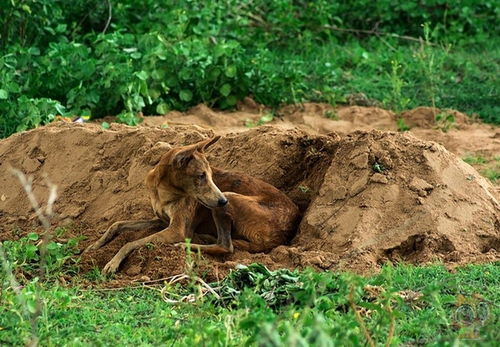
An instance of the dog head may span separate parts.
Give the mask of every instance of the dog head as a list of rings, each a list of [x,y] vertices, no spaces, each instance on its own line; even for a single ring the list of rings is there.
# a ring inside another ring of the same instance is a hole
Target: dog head
[[[167,180],[166,184],[183,194],[195,198],[204,206],[210,208],[221,207],[227,204],[227,199],[213,181],[212,176],[212,171],[204,153],[207,148],[219,140],[220,136],[215,137],[192,145],[175,148],[164,155],[159,165],[163,164],[164,168],[161,180]]]

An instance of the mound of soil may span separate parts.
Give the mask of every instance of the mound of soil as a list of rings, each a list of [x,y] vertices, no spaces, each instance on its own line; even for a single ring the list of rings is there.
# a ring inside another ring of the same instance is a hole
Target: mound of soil
[[[217,131],[226,134],[209,150],[208,157],[212,165],[231,170],[242,171],[271,183],[289,195],[300,207],[303,217],[296,236],[289,245],[280,246],[268,253],[252,254],[240,251],[225,257],[194,257],[195,266],[211,279],[222,276],[237,263],[261,262],[272,268],[286,267],[290,268],[311,266],[322,269],[350,269],[360,272],[371,271],[387,261],[406,261],[419,264],[440,259],[449,264],[500,259],[500,205],[494,188],[470,166],[438,144],[417,139],[412,135],[376,130],[341,133],[316,134],[307,127],[297,128],[278,120],[271,125],[248,129]],[[143,183],[146,172],[157,163],[166,147],[194,143],[215,134],[208,126],[170,124],[166,129],[154,124],[133,128],[115,123],[107,131],[95,124],[54,123],[49,126],[14,135],[0,142],[0,240],[15,239],[28,232],[41,230],[20,185],[7,169],[12,166],[32,175],[35,194],[44,202],[47,198],[45,175],[58,186],[58,199],[55,205],[58,218],[53,225],[66,225],[69,233],[63,237],[83,236],[82,249],[98,238],[113,221],[149,218],[153,216]],[[139,249],[131,254],[121,267],[118,278],[124,280],[163,278],[183,272],[186,264],[186,253],[177,247],[159,244]],[[125,243],[150,234],[151,229],[138,232],[125,232],[100,250],[87,253],[81,258],[82,272],[95,267],[102,268]],[[215,122],[226,114],[206,118]],[[260,109],[256,107],[252,114],[259,116]]]

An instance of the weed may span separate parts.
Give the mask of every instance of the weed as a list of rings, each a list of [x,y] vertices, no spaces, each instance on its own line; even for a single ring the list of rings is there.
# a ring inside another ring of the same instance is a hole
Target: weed
[[[496,183],[499,179],[500,181],[500,167],[496,167],[498,168],[489,168],[481,171],[481,174],[485,177],[487,178],[494,183]]]
[[[446,112],[440,112],[435,115],[435,127],[440,130],[444,132],[448,131],[456,126],[455,119],[454,115],[445,111]]]
[[[397,122],[398,131],[403,132],[410,130],[410,128],[406,123],[404,119],[400,117],[398,117],[396,122]]]
[[[35,233],[30,233],[16,241],[11,241],[7,240],[3,242],[7,261],[9,261],[15,269],[18,275],[30,278],[40,270],[42,254],[42,244],[39,239],[39,235]],[[52,279],[56,278],[62,273],[73,274],[77,272],[77,264],[74,256],[78,249],[79,238],[73,238],[64,243],[51,241],[46,244],[44,271],[45,276]]]
[[[391,63],[391,72],[388,77],[389,77],[391,88],[391,93],[389,94],[389,98],[384,101],[385,104],[395,110],[397,114],[398,114],[407,108],[410,102],[410,99],[403,96],[402,94],[402,90],[405,83],[402,78],[402,72],[401,74],[402,67],[397,61],[393,60]]]
[[[484,164],[488,163],[488,160],[482,156],[480,155],[475,155],[477,156],[472,155],[468,155],[463,158],[463,159],[466,163],[471,164]]]
[[[381,173],[385,171],[387,169],[384,166],[376,161],[372,166],[373,171],[378,172],[376,173]]]
[[[308,187],[303,185],[299,185],[298,188],[302,193],[308,193],[312,190]]]
[[[339,120],[339,118],[338,114],[334,111],[326,111],[324,115],[327,118],[331,120]]]
[[[274,114],[270,112],[269,112],[261,116],[257,122],[251,121],[253,120],[247,119],[245,122],[245,126],[249,128],[253,128],[254,127],[263,125],[270,122],[274,120]]]

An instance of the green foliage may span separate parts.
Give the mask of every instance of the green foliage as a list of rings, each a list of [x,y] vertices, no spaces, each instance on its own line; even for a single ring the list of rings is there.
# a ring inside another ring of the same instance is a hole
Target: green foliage
[[[78,249],[78,245],[79,239],[74,238],[69,240],[65,243],[56,242],[49,239],[45,239],[36,233],[32,232],[27,235],[15,241],[9,240],[3,241],[2,246],[5,252],[7,260],[18,275],[27,278],[33,278],[42,274],[48,278],[55,278],[63,273],[76,273],[77,268],[74,256]],[[57,228],[55,233],[58,236],[64,235],[65,230],[61,228]],[[2,273],[2,279],[5,280],[4,273]]]
[[[435,115],[435,123],[437,128],[444,132],[448,131],[456,125],[455,123],[455,119],[454,115],[446,112],[440,112]]]
[[[65,288],[60,286],[42,287],[36,292],[43,307],[39,316],[36,333],[41,345],[105,345],[109,344],[140,345],[191,345],[195,344],[239,346],[245,345],[364,345],[366,341],[361,331],[360,321],[354,315],[353,306],[360,312],[361,318],[375,343],[385,345],[392,320],[395,327],[392,345],[445,345],[477,343],[483,345],[491,345],[498,340],[498,320],[500,309],[497,303],[500,298],[500,263],[472,265],[449,272],[442,266],[415,267],[411,266],[384,267],[380,273],[369,277],[362,277],[346,273],[277,270],[270,271],[260,265],[252,265],[236,270],[220,283],[213,284],[213,289],[222,294],[222,298],[172,305],[161,300],[158,292],[150,287],[106,291]],[[30,324],[23,317],[9,287],[0,293],[0,312],[0,343],[20,345],[31,339]],[[35,288],[28,284],[23,290],[36,301]],[[183,296],[185,288],[179,287],[179,294]]]
[[[392,89],[388,99],[383,102],[397,113],[403,112],[402,111],[407,109],[408,104],[410,103],[410,99],[406,98],[402,95],[402,91],[405,81],[401,77],[401,70],[402,66],[396,61],[391,61],[391,72],[388,76],[390,80]]]
[[[267,113],[262,116],[255,122],[249,119],[248,118],[245,122],[245,126],[249,128],[250,128],[263,125],[270,122],[274,119],[274,117],[273,113],[269,112],[270,113]]]
[[[468,155],[462,159],[469,164],[485,164],[489,161],[487,159],[480,155],[475,156],[471,155]]]
[[[48,123],[57,115],[90,115],[94,118],[117,114],[119,122],[134,125],[141,121],[137,114],[164,114],[172,109],[184,110],[201,102],[223,109],[232,107],[245,96],[252,95],[258,102],[274,107],[284,103],[295,103],[307,100],[335,103],[343,100],[346,94],[362,92],[374,99],[385,100],[386,105],[400,110],[429,102],[441,108],[452,107],[468,112],[477,112],[485,121],[498,122],[498,88],[494,78],[498,73],[498,9],[494,1],[476,2],[471,0],[446,2],[429,0],[418,3],[406,1],[395,4],[391,0],[375,1],[335,2],[324,0],[309,2],[298,0],[209,2],[193,0],[97,1],[12,0],[0,7],[0,137]],[[425,43],[406,42],[385,34],[423,36]],[[358,30],[373,30],[383,33],[374,38]],[[337,27],[354,29],[354,32],[338,31]]]
[[[500,181],[500,165],[496,165],[498,166],[494,168],[488,168],[481,171],[481,174],[485,177],[487,178],[494,183],[496,183],[499,179]]]
[[[398,129],[400,132],[404,132],[410,130],[410,127],[408,126],[403,118],[397,118],[397,125]]]

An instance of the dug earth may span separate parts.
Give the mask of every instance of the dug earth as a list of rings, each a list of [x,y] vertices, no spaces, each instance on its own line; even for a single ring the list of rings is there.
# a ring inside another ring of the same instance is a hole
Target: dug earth
[[[212,165],[229,170],[244,172],[272,184],[290,197],[300,207],[301,219],[294,238],[288,244],[280,246],[267,253],[250,253],[236,250],[232,255],[194,257],[196,269],[213,280],[222,277],[237,264],[263,263],[272,269],[309,267],[328,270],[347,269],[362,273],[378,269],[385,262],[408,262],[418,264],[439,261],[451,265],[500,260],[500,204],[497,190],[471,166],[436,142],[422,140],[412,134],[383,130],[332,131],[322,132],[278,122],[250,129],[231,127],[223,131],[195,125],[180,124],[163,127],[153,124],[134,128],[116,124],[105,130],[98,124],[71,124],[61,122],[14,135],[0,142],[0,240],[15,239],[29,232],[41,230],[20,185],[9,171],[9,167],[15,167],[34,177],[34,192],[43,202],[47,197],[46,176],[59,187],[54,225],[65,225],[69,233],[63,237],[84,236],[79,246],[83,249],[100,237],[110,224],[119,220],[152,218],[153,214],[144,184],[144,176],[159,160],[165,149],[164,143],[174,146],[188,145],[213,136],[215,132],[224,136],[207,151],[207,158]],[[135,250],[124,262],[116,276],[122,280],[157,279],[181,273],[185,270],[186,254],[182,248],[164,244],[156,244]],[[138,232],[125,232],[101,249],[83,254],[80,264],[83,272],[103,267],[124,244],[151,234],[151,229]]]

